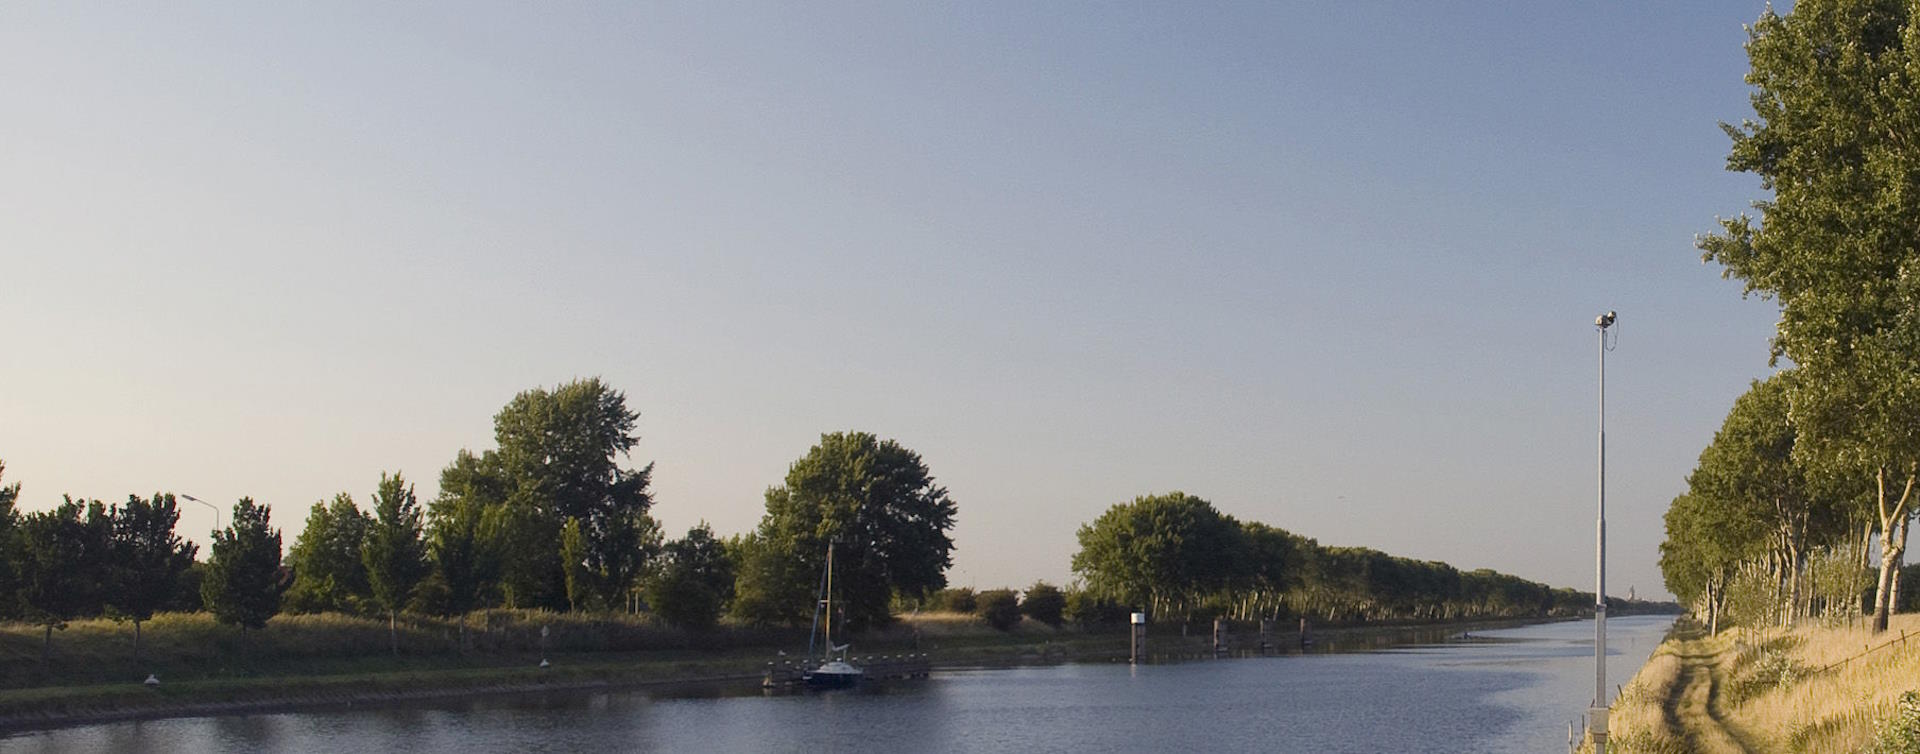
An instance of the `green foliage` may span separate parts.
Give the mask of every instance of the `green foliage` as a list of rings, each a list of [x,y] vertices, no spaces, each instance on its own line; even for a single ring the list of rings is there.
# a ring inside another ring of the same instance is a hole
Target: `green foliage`
[[[19,617],[19,606],[17,596],[19,589],[14,553],[20,552],[25,546],[18,540],[20,517],[15,507],[21,486],[17,482],[11,485],[0,484],[0,620]],[[0,479],[4,479],[5,464],[0,460]]]
[[[439,496],[428,506],[426,538],[438,594],[444,595],[440,609],[446,614],[464,614],[480,607],[489,599],[489,590],[495,587],[498,577],[498,553],[483,535],[482,523],[487,509],[504,501],[503,476],[496,470],[484,467],[482,459],[463,449],[458,453],[455,462],[442,471]]]
[[[149,619],[170,600],[177,590],[182,576],[192,564],[198,548],[192,543],[183,541],[174,531],[179,517],[177,503],[173,495],[156,493],[149,500],[130,494],[127,503],[112,514],[112,567],[118,573],[112,580],[113,592],[107,601],[116,612],[138,624]]]
[[[703,523],[689,530],[685,537],[665,544],[662,565],[648,582],[646,596],[650,609],[669,625],[704,631],[715,624],[733,593],[734,575],[727,547],[713,535],[711,528]]]
[[[633,433],[639,415],[627,408],[624,395],[596,378],[562,385],[552,391],[533,389],[517,395],[495,418],[498,463],[513,491],[507,503],[531,507],[539,529],[548,533],[545,544],[551,552],[567,519],[579,519],[584,538],[584,574],[589,586],[604,604],[618,604],[658,549],[661,534],[648,513],[652,503],[648,488],[652,465],[637,470],[620,468],[617,459],[631,450],[639,438]],[[563,576],[556,567],[547,578],[550,586],[559,586]]]
[[[956,508],[945,489],[937,485],[919,455],[893,441],[860,432],[824,434],[820,443],[791,466],[784,485],[766,491],[766,511],[757,533],[764,546],[754,550],[755,561],[742,562],[742,575],[758,593],[750,597],[797,606],[792,611],[755,603],[750,610],[791,619],[809,615],[814,586],[808,574],[821,574],[829,540],[836,543],[835,608],[843,607],[851,630],[887,622],[894,593],[920,598],[944,586],[953,546],[950,535]]]
[[[587,571],[587,543],[579,518],[568,518],[562,528],[560,546],[560,556],[569,611],[578,611],[593,601],[593,594],[589,591]]]
[[[1208,502],[1179,492],[1116,505],[1079,532],[1081,550],[1073,556],[1073,567],[1084,581],[1084,588],[1068,595],[1064,617],[1082,625],[1126,620],[1129,607],[1180,620],[1206,615],[1240,620],[1273,619],[1289,613],[1333,622],[1432,621],[1472,617],[1532,617],[1574,615],[1591,608],[1592,596],[1485,570],[1463,573],[1445,563],[1401,558],[1366,548],[1321,547],[1314,541],[1258,522],[1241,523],[1214,510]]]
[[[1066,597],[1060,589],[1043,581],[1037,581],[1022,594],[1020,610],[1023,615],[1034,620],[1052,627],[1057,628],[1063,624],[1066,605]]]
[[[1245,552],[1243,533],[1237,521],[1218,512],[1209,502],[1175,491],[1167,495],[1138,497],[1132,502],[1113,506],[1095,521],[1078,529],[1079,550],[1072,558],[1072,569],[1085,581],[1087,589],[1160,615],[1171,610],[1189,613],[1201,596],[1224,587],[1243,571],[1239,556]]]
[[[1751,29],[1748,47],[1754,118],[1724,129],[1732,139],[1728,169],[1757,174],[1773,197],[1755,204],[1762,221],[1746,216],[1721,220],[1722,231],[1699,240],[1705,259],[1725,265],[1725,274],[1745,281],[1746,290],[1777,298],[1781,311],[1772,354],[1790,359],[1802,373],[1791,388],[1792,413],[1801,439],[1794,452],[1813,470],[1873,480],[1876,491],[1871,509],[1881,533],[1882,562],[1874,626],[1884,630],[1892,571],[1900,561],[1914,503],[1914,479],[1920,472],[1920,193],[1912,190],[1920,175],[1920,32],[1911,19],[1912,5],[1898,0],[1802,0],[1784,17],[1769,9]]]
[[[730,613],[742,622],[752,626],[803,625],[811,616],[813,583],[800,573],[801,566],[790,542],[775,541],[754,533],[729,538],[725,549],[736,572]]]
[[[1083,629],[1090,629],[1098,627],[1124,625],[1129,621],[1131,609],[1113,600],[1082,589],[1072,589],[1065,594],[1064,619]]]
[[[446,588],[448,608],[464,612],[489,601],[496,592],[509,606],[564,608],[590,594],[597,605],[619,605],[657,552],[662,535],[649,513],[652,502],[648,489],[651,465],[637,470],[622,468],[617,461],[635,446],[638,414],[627,409],[624,396],[596,378],[564,384],[550,391],[538,388],[520,393],[495,416],[496,449],[477,456],[464,449],[442,473],[440,496],[431,507],[429,529],[435,568]],[[578,559],[562,560],[563,532],[569,519],[579,521]],[[567,568],[578,565],[571,594]]]
[[[270,527],[270,506],[257,504],[250,498],[241,498],[234,507],[231,522],[225,529],[214,532],[210,558],[205,569],[201,589],[203,604],[220,622],[259,630],[279,611],[283,588],[280,571],[282,539],[279,531]]]
[[[358,612],[373,595],[363,557],[363,548],[373,523],[371,518],[359,509],[349,493],[341,492],[330,503],[317,502],[312,506],[303,531],[290,550],[288,560],[296,578],[285,596],[284,606],[289,613],[308,613],[329,611]]]
[[[1019,623],[1022,617],[1016,593],[1009,588],[980,591],[977,601],[976,613],[992,627],[1001,631],[1009,631]]]
[[[414,589],[428,572],[423,534],[422,515],[412,485],[407,484],[399,472],[390,475],[383,473],[374,498],[375,514],[364,541],[362,560],[374,599],[391,617],[408,603]]]
[[[967,587],[950,587],[939,590],[932,595],[929,601],[934,609],[952,612],[971,614],[977,610],[977,596],[974,589]]]
[[[20,523],[19,548],[13,558],[19,584],[18,593],[23,614],[29,623],[54,629],[63,629],[69,619],[101,613],[103,600],[111,593],[112,521],[105,507],[98,501],[81,502],[68,497],[53,510],[25,514]]]
[[[1870,746],[1865,750],[1865,754],[1909,754],[1920,751],[1920,691],[1907,691],[1902,694],[1897,705],[1895,715],[1884,723]]]

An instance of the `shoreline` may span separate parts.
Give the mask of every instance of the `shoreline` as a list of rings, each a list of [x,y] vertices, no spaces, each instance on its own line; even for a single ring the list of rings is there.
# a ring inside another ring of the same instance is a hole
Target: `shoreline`
[[[529,694],[645,690],[657,691],[738,688],[761,680],[769,663],[718,660],[711,662],[596,662],[590,653],[580,665],[557,664],[549,668],[501,668],[404,672],[349,676],[290,676],[192,681],[150,688],[134,684],[56,687],[0,692],[0,739],[40,731],[135,721],[348,709],[374,703],[410,703]],[[1078,663],[1126,662],[1124,638],[1080,635],[1073,641],[1029,643],[1008,644],[1003,636],[983,635],[992,641],[939,648],[951,639],[981,638],[968,636],[930,637],[931,668],[937,672],[985,670]],[[1375,625],[1332,627],[1309,631],[1315,645],[1306,649],[1282,639],[1268,655],[1363,652],[1385,647],[1448,639],[1466,632],[1579,620],[1575,618],[1522,619],[1513,618],[1383,626]],[[1148,643],[1168,648],[1150,653],[1150,662],[1181,662],[1213,657],[1208,636],[1153,636]],[[1244,657],[1258,650],[1238,650],[1224,657]],[[1298,637],[1295,631],[1279,637]]]

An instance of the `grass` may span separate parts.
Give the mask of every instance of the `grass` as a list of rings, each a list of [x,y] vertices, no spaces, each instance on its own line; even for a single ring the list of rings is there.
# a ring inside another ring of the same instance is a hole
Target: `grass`
[[[143,660],[134,662],[132,625],[103,619],[77,621],[54,634],[50,656],[43,666],[41,628],[0,623],[0,729],[65,725],[104,720],[351,703],[356,700],[569,687],[581,688],[757,678],[781,649],[792,662],[805,652],[807,629],[759,629],[726,624],[697,634],[666,628],[644,618],[497,610],[472,614],[464,621],[408,617],[399,622],[399,653],[392,652],[386,620],[338,614],[278,616],[258,631],[219,625],[206,613],[158,615],[143,626]],[[1127,661],[1125,626],[1086,630],[1023,621],[1008,632],[997,631],[970,614],[923,612],[903,616],[892,625],[853,637],[854,655],[927,653],[938,667],[973,667],[1077,661]],[[1341,646],[1353,649],[1423,634],[1525,622],[1495,621],[1420,627],[1316,629],[1317,648]],[[1148,641],[1156,659],[1211,655],[1209,633],[1158,624]],[[1243,626],[1235,641],[1244,649],[1258,638]],[[1285,630],[1272,638],[1282,647],[1297,636]],[[155,689],[140,684],[151,672],[162,681]],[[537,667],[544,656],[552,661],[550,669]]]
[[[1772,751],[1789,752],[1853,752],[1869,749],[1900,714],[1901,694],[1920,688],[1920,614],[1894,615],[1888,632],[1876,635],[1861,627],[1804,625],[1790,631],[1733,629],[1714,637],[1679,630],[1665,642],[1622,692],[1612,717],[1612,752]]]

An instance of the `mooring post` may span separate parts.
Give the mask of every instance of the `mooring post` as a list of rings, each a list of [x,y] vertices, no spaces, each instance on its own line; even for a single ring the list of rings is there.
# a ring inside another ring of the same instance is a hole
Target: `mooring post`
[[[1146,612],[1132,612],[1130,623],[1130,663],[1139,664],[1145,660],[1146,624]]]
[[[1213,649],[1216,656],[1221,654],[1227,651],[1227,631],[1225,619],[1216,617],[1213,623]]]

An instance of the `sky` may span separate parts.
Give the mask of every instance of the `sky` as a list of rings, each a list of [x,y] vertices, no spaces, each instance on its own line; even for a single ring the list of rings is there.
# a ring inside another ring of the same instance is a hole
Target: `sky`
[[[1777,309],[1701,263],[1693,238],[1764,196],[1756,177],[1724,171],[1728,141],[1717,124],[1749,116],[1744,30],[1764,4],[1742,3],[828,3],[10,4],[0,11],[0,458],[25,510],[170,490],[227,506],[243,495],[268,503],[291,546],[312,503],[346,490],[366,505],[382,471],[402,471],[428,500],[457,450],[493,448],[491,417],[519,391],[599,375],[641,413],[631,465],[654,464],[655,514],[672,534],[705,520],[724,535],[753,528],[766,492],[826,431],[865,430],[915,449],[958,505],[952,583],[980,588],[1068,582],[1077,527],[1136,496],[1184,490],[1231,514],[1318,539],[1591,590],[1593,583],[1600,312],[1620,312],[1606,362],[1608,592],[1660,596],[1661,516],[1736,397],[1763,375]],[[180,531],[204,543],[214,511],[184,502]]]

